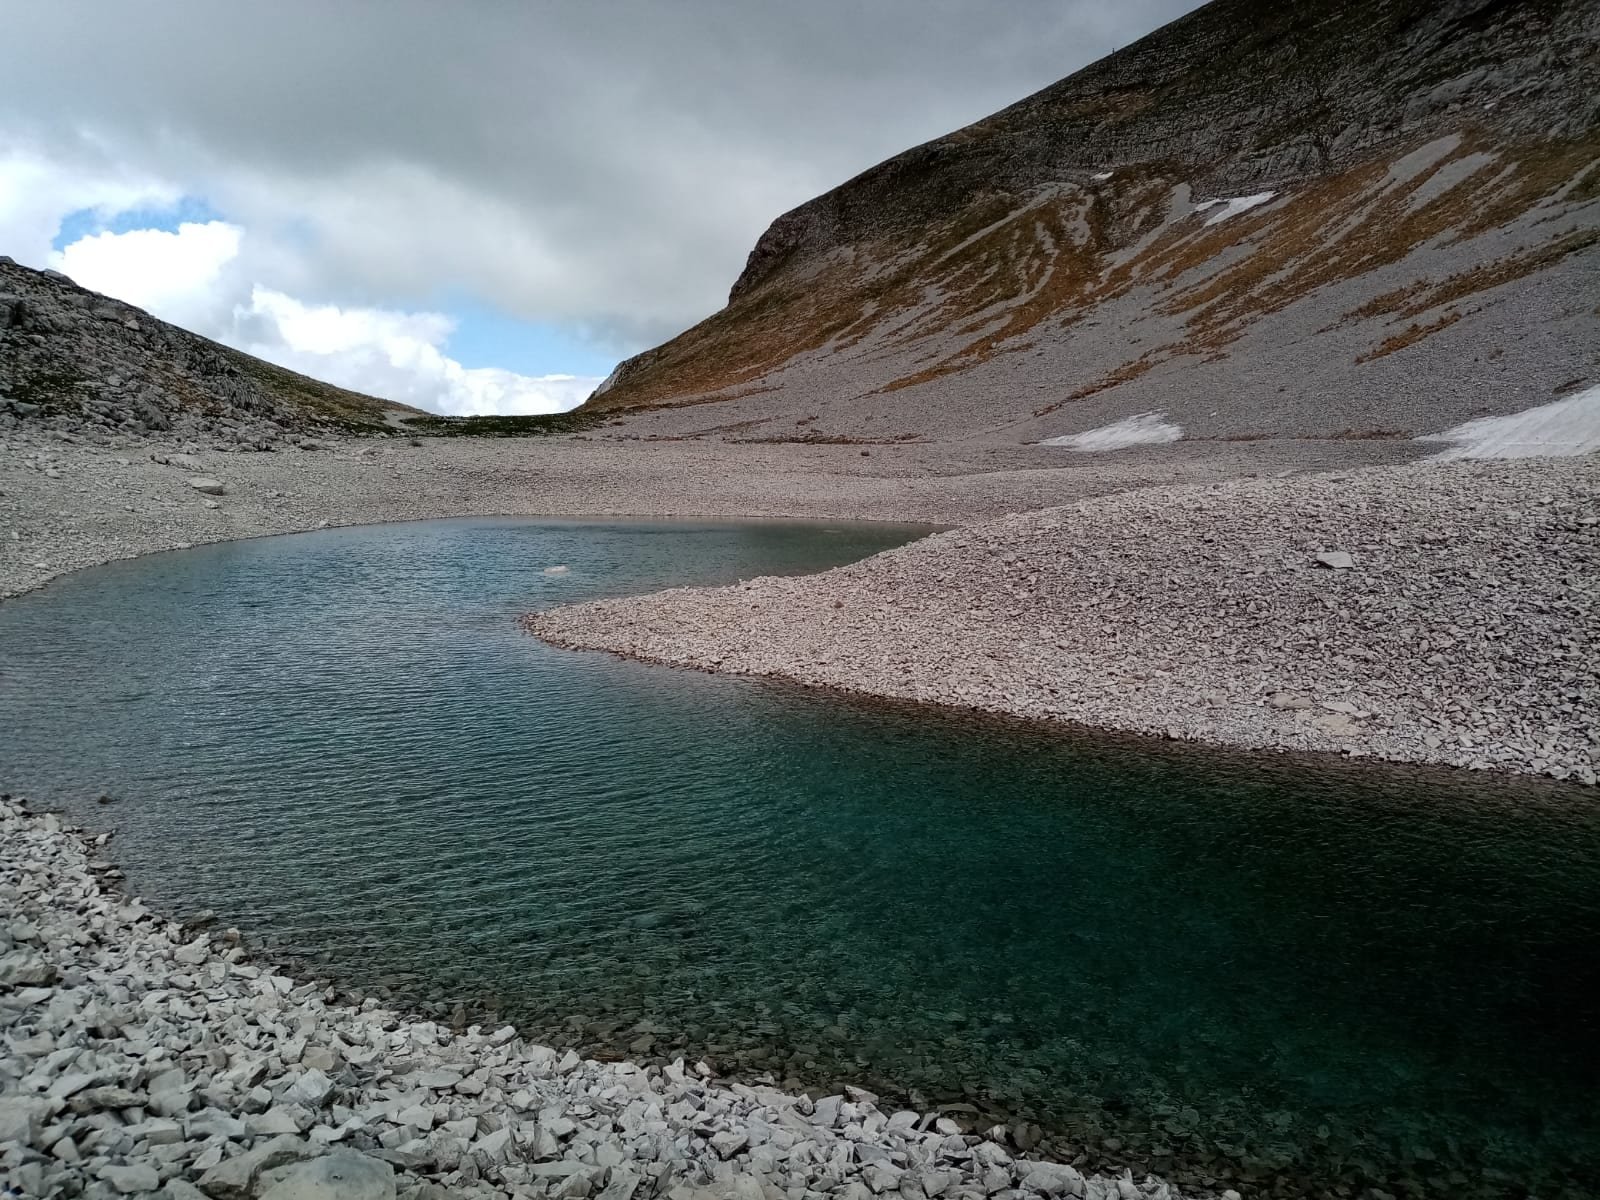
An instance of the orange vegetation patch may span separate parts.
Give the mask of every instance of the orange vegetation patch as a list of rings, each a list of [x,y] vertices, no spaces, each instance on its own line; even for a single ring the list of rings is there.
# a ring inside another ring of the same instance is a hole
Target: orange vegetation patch
[[[1356,358],[1356,363],[1367,363],[1397,352],[1459,321],[1463,314],[1458,311],[1450,311],[1429,324],[1413,323],[1400,332],[1387,338],[1373,350]]]
[[[1082,398],[1138,377],[1174,353],[1214,360],[1256,322],[1332,285],[1402,262],[1424,245],[1458,243],[1523,216],[1553,196],[1573,201],[1600,192],[1600,129],[1576,139],[1509,148],[1467,134],[1451,152],[1410,181],[1390,182],[1388,163],[1416,145],[1386,147],[1382,156],[1337,174],[1300,185],[1281,201],[1209,226],[1199,216],[1167,222],[1168,199],[1179,175],[1158,165],[1120,169],[1115,179],[1089,189],[1064,182],[1023,196],[998,190],[975,195],[952,219],[921,232],[917,242],[871,242],[839,249],[827,263],[785,267],[712,317],[652,353],[591,407],[604,409],[728,398],[805,353],[918,355],[928,364],[883,387],[886,392],[924,384],[1036,344],[1042,327],[1069,338],[1071,324],[1103,303],[1147,289],[1158,312],[1183,326],[1171,343],[1078,388],[1071,398]],[[1541,269],[1596,243],[1595,231],[1566,234],[1437,282],[1419,280],[1366,304],[1344,319],[1394,315],[1411,319]],[[1417,190],[1464,158],[1493,151],[1497,159],[1419,204]],[[1430,335],[1460,317],[1440,318],[1397,332],[1368,356],[1379,357]],[[1114,264],[1114,253],[1140,249]]]
[[[1150,351],[1136,360],[1124,364],[1099,379],[1076,389],[1062,400],[1054,402],[1034,411],[1034,417],[1045,416],[1060,409],[1067,404],[1085,399],[1143,376],[1168,356],[1163,351]]]
[[[1501,257],[1451,275],[1437,282],[1422,279],[1379,296],[1347,314],[1347,318],[1370,318],[1389,315],[1412,317],[1518,279],[1553,265],[1569,255],[1600,245],[1600,230],[1578,230],[1520,253]]]

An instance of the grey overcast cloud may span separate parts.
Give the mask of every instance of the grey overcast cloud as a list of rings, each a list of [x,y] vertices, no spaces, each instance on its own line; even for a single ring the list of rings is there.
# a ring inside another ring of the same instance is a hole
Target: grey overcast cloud
[[[801,5],[699,0],[572,3],[277,0],[250,5],[191,0],[20,3],[7,4],[7,100],[0,112],[0,252],[142,305],[166,319],[334,382],[447,412],[548,411],[578,404],[617,358],[664,339],[719,307],[749,248],[773,217],[895,152],[985,116],[1197,6],[1186,0],[809,0]]]

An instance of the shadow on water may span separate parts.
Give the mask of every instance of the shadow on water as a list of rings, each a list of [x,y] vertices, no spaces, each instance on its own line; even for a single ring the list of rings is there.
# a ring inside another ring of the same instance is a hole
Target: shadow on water
[[[1600,819],[1580,789],[1328,759],[1236,754],[1057,730],[555,651],[515,632],[517,611],[573,598],[830,566],[903,541],[917,529],[788,523],[463,521],[352,530],[215,547],[100,568],[0,607],[0,724],[13,733],[4,784],[69,808],[111,784],[122,803],[82,816],[119,824],[119,855],[147,897],[182,910],[205,906],[354,988],[384,991],[446,1017],[490,1011],[560,1043],[645,1058],[705,1055],[721,1069],[798,1086],[859,1082],[972,1122],[1037,1121],[1052,1153],[1267,1194],[1447,1196],[1591,1195],[1598,1155],[1592,1110],[1600,1041]]]

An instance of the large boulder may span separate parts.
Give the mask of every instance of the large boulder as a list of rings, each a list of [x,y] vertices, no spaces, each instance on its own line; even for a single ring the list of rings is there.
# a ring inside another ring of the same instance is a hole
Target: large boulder
[[[320,1153],[321,1148],[294,1136],[281,1136],[242,1154],[234,1156],[207,1170],[198,1182],[201,1189],[215,1200],[249,1200],[256,1183],[264,1171],[313,1158]]]

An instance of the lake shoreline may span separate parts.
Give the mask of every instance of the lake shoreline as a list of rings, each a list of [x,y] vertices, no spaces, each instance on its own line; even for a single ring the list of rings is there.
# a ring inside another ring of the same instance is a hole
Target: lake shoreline
[[[871,445],[756,444],[563,436],[529,438],[365,439],[326,440],[269,453],[158,440],[92,445],[22,429],[0,432],[0,599],[34,589],[63,573],[111,561],[200,544],[341,526],[466,516],[838,519],[954,526],[1109,492],[1177,480],[1212,483],[1251,472],[1322,470],[1401,454],[1388,444],[1333,442],[1222,443],[1069,458],[1055,448],[921,443]],[[217,496],[196,490],[191,479],[214,478],[224,491]]]
[[[0,946],[0,1005],[11,1012],[6,1039],[18,1072],[0,1083],[1,1166],[27,1196],[106,1186],[122,1194],[162,1194],[172,1200],[249,1200],[286,1181],[306,1182],[325,1169],[345,1170],[384,1196],[429,1200],[450,1196],[706,1200],[770,1200],[787,1195],[865,1200],[887,1190],[909,1199],[977,1200],[1001,1190],[1020,1199],[1160,1200],[1239,1195],[1221,1186],[1183,1193],[1159,1178],[1086,1174],[1069,1164],[1028,1155],[1004,1128],[976,1132],[940,1112],[879,1112],[876,1095],[856,1088],[821,1098],[760,1084],[721,1083],[705,1064],[601,1062],[524,1041],[513,1027],[455,1029],[362,999],[353,1002],[322,981],[289,978],[246,952],[239,931],[177,922],[124,893],[121,873],[105,857],[112,834],[95,835],[7,795],[0,799],[0,883],[15,917]]]
[[[344,526],[465,516],[868,520],[951,526],[926,543],[797,582],[754,580],[732,589],[689,589],[531,614],[526,627],[554,644],[682,667],[774,677],[846,692],[1246,749],[1306,751],[1541,775],[1593,784],[1600,770],[1600,747],[1574,717],[1600,704],[1600,681],[1582,624],[1596,618],[1593,590],[1566,589],[1568,668],[1546,664],[1515,683],[1475,674],[1435,595],[1407,601],[1407,621],[1443,626],[1429,665],[1410,661],[1403,637],[1373,648],[1337,620],[1314,653],[1271,644],[1286,619],[1317,625],[1316,604],[1365,581],[1402,592],[1440,567],[1454,573],[1447,590],[1477,590],[1491,611],[1513,602],[1473,576],[1505,549],[1444,508],[1460,504],[1493,524],[1501,499],[1472,495],[1475,478],[1513,503],[1566,514],[1559,547],[1524,538],[1503,565],[1519,602],[1542,606],[1563,574],[1600,573],[1600,527],[1577,524],[1600,505],[1600,469],[1591,458],[1395,465],[1392,446],[1304,443],[1165,447],[1067,460],[1051,448],[923,445],[772,445],[563,437],[530,439],[356,439],[273,453],[220,452],[191,445],[86,446],[45,439],[12,442],[0,461],[0,599],[38,588],[66,571],[193,545]],[[1192,606],[1170,630],[1193,654],[1141,641],[1145,599],[1119,584],[1117,561],[1102,561],[1092,584],[1115,594],[1067,604],[1036,587],[1041,568],[1055,589],[1076,584],[1060,526],[1069,519],[1116,548],[1158,592],[1177,574],[1188,589],[1246,607],[1254,628],[1225,628]],[[1346,653],[1386,655],[1430,696],[1389,696],[1390,682]],[[1232,546],[1194,523],[1190,508],[1231,521]],[[216,475],[225,491],[213,497],[190,486],[197,470]],[[1450,686],[1471,697],[1472,712],[1448,712]],[[1363,552],[1350,520],[1381,540]],[[1105,632],[1124,640],[1112,656],[1097,645]],[[1366,463],[1376,455],[1384,465],[1329,472],[1341,462]],[[1295,589],[1287,616],[1275,588]],[[1514,622],[1489,634],[1518,640]],[[1131,543],[1116,513],[1136,522]]]
[[[552,644],[673,666],[781,679],[834,691],[1250,750],[1319,751],[1392,761],[1546,776],[1593,786],[1600,768],[1600,747],[1582,715],[1600,705],[1600,670],[1589,638],[1597,613],[1594,579],[1600,570],[1600,465],[1589,458],[1371,468],[1361,472],[1124,492],[969,526],[818,575],[595,601],[528,614],[524,627]]]
[[[38,504],[40,497],[51,495],[69,508],[49,510],[51,519],[65,524],[56,526],[54,536],[48,526],[29,528],[27,538],[14,539],[8,544],[0,544],[0,590],[12,595],[36,587],[65,571],[102,562],[196,544],[301,531],[325,526],[457,516],[549,516],[558,518],[588,516],[624,518],[629,515],[650,516],[733,518],[741,514],[722,512],[678,512],[638,513],[623,511],[613,513],[547,512],[547,508],[588,502],[590,494],[574,491],[555,493],[527,489],[528,476],[520,473],[500,475],[510,452],[503,447],[469,447],[467,451],[446,451],[435,461],[432,448],[424,447],[419,455],[416,449],[386,443],[377,447],[362,443],[348,443],[288,456],[262,455],[231,457],[223,460],[236,469],[228,473],[233,491],[223,494],[216,507],[207,506],[187,485],[187,470],[152,460],[134,460],[132,454],[107,451],[68,454],[56,460],[68,465],[52,479],[44,469],[21,469],[5,479],[0,498],[0,511],[32,517],[45,512]],[[933,542],[940,555],[950,548],[971,549],[973,544],[982,543],[988,565],[980,572],[971,569],[969,559],[964,565],[958,560],[954,575],[946,576],[935,573],[931,578],[937,581],[956,579],[977,579],[991,585],[997,570],[993,562],[996,547],[1013,546],[1011,550],[1001,551],[1023,560],[1016,548],[1026,549],[1026,542],[1017,540],[1018,536],[1037,528],[1058,529],[1067,518],[1060,507],[1013,517],[997,517],[986,509],[995,506],[1006,512],[1013,499],[991,493],[971,494],[970,485],[959,477],[942,493],[944,507],[930,506],[925,496],[911,501],[900,501],[907,507],[896,509],[875,495],[883,477],[865,477],[859,491],[839,493],[830,486],[843,475],[825,476],[828,485],[813,494],[779,489],[769,494],[769,506],[787,511],[761,513],[757,516],[808,518],[908,520],[918,515],[910,510],[923,505],[920,515],[926,520],[932,508],[957,527],[926,542],[889,552],[867,561],[820,575],[793,579],[761,579],[724,589],[691,589],[615,601],[603,601],[576,609],[554,610],[562,620],[581,613],[584,621],[592,623],[596,614],[613,614],[622,610],[605,606],[631,606],[634,612],[672,611],[671,606],[685,603],[690,607],[676,611],[688,614],[679,624],[675,635],[704,639],[698,644],[715,648],[717,639],[737,638],[742,633],[738,621],[730,619],[729,603],[748,612],[759,611],[764,605],[769,613],[774,602],[785,606],[796,597],[802,606],[794,611],[801,614],[791,624],[814,620],[816,628],[826,634],[826,644],[836,655],[840,647],[849,648],[849,631],[834,614],[849,613],[849,619],[862,618],[868,628],[897,637],[903,632],[892,624],[884,624],[883,604],[898,605],[937,594],[939,587],[930,588],[930,574],[917,569],[903,570],[909,558],[915,567],[915,556]],[[260,1133],[251,1131],[250,1117],[263,1117],[285,1107],[281,1097],[269,1087],[270,1097],[266,1110],[251,1112],[249,1107],[259,1107],[262,1097],[238,1100],[238,1107],[227,1111],[212,1105],[212,1109],[229,1119],[207,1118],[221,1133],[206,1134],[201,1141],[205,1148],[197,1151],[196,1158],[225,1145],[238,1150],[250,1145],[251,1153],[285,1137],[297,1139],[301,1148],[291,1151],[280,1144],[276,1154],[291,1154],[282,1164],[286,1169],[312,1151],[319,1155],[352,1137],[354,1127],[341,1136],[334,1136],[338,1129],[349,1124],[350,1117],[341,1117],[331,1106],[313,1112],[311,1124],[302,1124],[304,1117],[299,1114],[280,1115],[276,1124],[283,1132],[272,1133],[263,1125]],[[1561,505],[1570,505],[1593,495],[1593,464],[1530,464],[1468,465],[1451,469],[1456,477],[1473,481],[1473,490],[1477,490],[1485,479],[1493,481],[1492,490],[1497,498],[1511,497],[1519,503],[1531,496],[1532,507],[1554,507],[1559,513]],[[485,1137],[504,1132],[503,1127],[486,1130],[481,1119],[473,1137],[467,1137],[463,1127],[464,1146],[453,1145],[446,1148],[447,1161],[451,1152],[459,1152],[456,1171],[477,1172],[472,1178],[459,1177],[450,1186],[463,1187],[492,1176],[491,1171],[508,1165],[525,1165],[513,1159],[512,1152],[500,1157],[508,1146],[540,1146],[539,1120],[532,1120],[530,1131],[513,1130],[509,1137],[493,1141],[487,1148],[477,1145]],[[617,1165],[596,1162],[585,1163],[585,1185],[572,1185],[569,1191],[559,1191],[569,1176],[538,1175],[540,1189],[517,1194],[558,1195],[558,1200],[581,1200],[591,1192],[610,1193],[610,1200],[633,1200],[636,1189],[641,1197],[654,1194],[643,1177],[622,1178],[619,1185]],[[162,1124],[155,1134],[161,1141],[153,1141],[140,1152],[149,1152],[150,1160],[111,1162],[115,1155],[109,1155],[106,1162],[94,1164],[92,1157],[81,1155],[82,1148],[73,1140],[74,1152],[81,1156],[72,1163],[52,1152],[57,1143],[52,1141],[50,1150],[37,1155],[28,1161],[44,1170],[79,1171],[85,1161],[94,1165],[94,1171],[136,1169],[153,1161],[159,1164],[167,1162],[162,1147],[194,1144],[182,1119],[161,1116]],[[683,1195],[663,1188],[661,1192],[677,1200],[729,1200],[777,1200],[770,1192],[740,1192],[740,1186],[724,1174],[716,1174],[731,1161],[738,1161],[738,1154],[751,1152],[754,1144],[748,1142],[727,1158],[713,1148],[698,1161],[708,1177],[705,1183],[688,1185],[708,1193],[703,1197],[695,1194]],[[1108,499],[1080,501],[1073,509],[1091,512],[1109,510],[1113,516],[1125,515],[1124,506],[1171,504],[1172,491],[1119,491],[1114,472],[1098,477],[1089,492],[1098,496],[1102,491],[1117,492]],[[192,976],[192,972],[177,969],[181,967],[204,965],[208,971],[216,961],[217,947],[207,949],[196,964],[169,958],[182,950],[191,955],[201,955],[202,951],[188,949],[194,941],[175,940],[171,930],[159,931],[160,921],[151,921],[139,935],[142,944],[156,947],[160,959],[167,964],[161,970],[181,976]],[[1069,1176],[1051,1177],[1047,1186],[1042,1175],[1039,1186],[1028,1185],[1027,1176],[1018,1174],[1018,1170],[1032,1171],[1032,1167],[1017,1168],[1010,1151],[1001,1146],[998,1152],[1007,1156],[1007,1161],[1001,1162],[994,1152],[984,1152],[991,1160],[982,1170],[1011,1169],[1007,1190],[1021,1197],[1026,1195],[1050,1197],[1078,1194]],[[495,1044],[492,1037],[461,1045],[453,1036],[445,1036],[434,1026],[434,1033],[444,1061],[463,1066],[474,1064],[473,1069],[502,1050],[510,1041]],[[1168,1184],[1154,1179],[1140,1184],[1110,1179],[1085,1182],[1083,1195],[1126,1198],[1134,1194],[1153,1197],[1180,1195]],[[72,916],[74,907],[87,903],[110,903],[103,894],[57,895],[46,889],[27,894],[24,880],[17,893],[30,895],[41,915],[57,909],[64,920]],[[1315,490],[1333,484],[1349,484],[1352,478],[1299,477],[1292,480],[1255,481],[1247,486],[1295,495],[1295,488]],[[614,1081],[610,1086],[634,1087],[631,1081],[641,1077],[659,1079],[660,1075],[651,1076],[648,1069],[624,1062],[620,1064],[583,1064],[580,1071],[597,1073],[614,1072],[620,1083]],[[40,947],[47,954],[72,954],[70,935],[29,941],[15,938],[10,948],[14,953],[19,947],[25,956]],[[50,835],[84,857],[80,865],[68,850],[68,874],[88,872],[87,864],[93,854],[77,835],[59,828]],[[1386,468],[1375,472],[1380,488],[1404,479],[1408,491],[1416,492],[1418,481],[1430,481],[1431,476],[1417,474],[1425,468]],[[834,1193],[848,1196],[850,1200],[868,1200],[869,1195],[883,1189],[859,1178],[842,1176],[832,1182]],[[380,1032],[388,1035],[428,1026],[428,1022],[407,1021],[397,1014],[385,1013],[378,1024],[394,1023]],[[930,697],[923,695],[900,695],[875,684],[853,689],[858,695],[929,702]],[[699,503],[708,508],[716,507],[705,499],[705,493],[685,503],[682,495],[651,499],[654,506],[663,509],[672,507],[691,508]],[[636,504],[638,480],[634,480],[624,489],[608,493],[609,502],[619,506],[650,507]],[[286,990],[267,1002],[281,1006],[287,996],[310,1003],[314,994],[290,981]],[[28,1114],[34,1110],[24,1105],[7,1108],[6,1117],[20,1122],[20,1126],[31,1138],[34,1129]],[[283,1060],[278,1064],[282,1071],[283,1090],[286,1096],[306,1072],[297,1073],[292,1069],[300,1064]],[[187,1180],[181,1172],[167,1179],[168,1193],[175,1200],[192,1200],[195,1194],[178,1186]],[[1000,715],[1035,718],[1039,715],[1016,707],[971,705],[976,711],[993,712]],[[322,1010],[311,1005],[313,1013],[343,1013],[360,1026],[361,1011],[323,1001]],[[1340,580],[1348,578],[1344,568],[1306,567],[1312,579]],[[15,822],[10,828],[20,832],[34,829],[32,821],[46,822],[46,818],[21,817],[20,812],[7,811],[3,819]],[[71,1110],[69,1102],[41,1118],[40,1136],[45,1136],[45,1130],[55,1130],[61,1122],[53,1120]],[[803,684],[834,687],[838,685],[826,679],[779,672],[755,672],[777,675]],[[250,965],[243,956],[228,962],[226,957],[238,945],[230,943],[221,951],[224,968],[224,983],[233,980],[233,966],[242,963]],[[0,859],[0,866],[9,871],[21,858],[8,831],[6,856]],[[33,569],[31,556],[47,545],[54,559],[43,568]],[[937,1194],[948,1200],[958,1196],[970,1196],[957,1179]],[[892,587],[885,588],[873,573],[882,570],[903,573]],[[1287,747],[1295,751],[1339,749],[1349,751],[1346,746],[1332,746],[1314,742]],[[1123,487],[1141,478],[1139,471],[1157,469],[1146,463],[1122,475]],[[1125,723],[1114,728],[1162,735],[1170,730],[1170,726],[1145,729]],[[703,666],[727,671],[733,669],[726,662],[702,663],[685,660],[673,665]],[[986,1182],[982,1178],[971,1181],[970,1200],[979,1200],[979,1194],[987,1192]],[[454,1115],[430,1121],[429,1136],[450,1121],[465,1120]],[[654,472],[665,473],[682,464],[684,459],[674,459],[651,468]],[[1186,502],[1207,494],[1208,486],[1180,492]],[[409,463],[410,470],[398,469],[408,455],[421,458],[426,470],[416,471],[417,463]],[[1278,713],[1302,714],[1309,709],[1257,705]],[[781,1119],[781,1110],[799,1103],[791,1095],[774,1110],[776,1120]],[[489,480],[492,485],[468,491],[463,485],[480,478]],[[58,881],[64,876],[53,866],[43,871],[44,879]],[[871,1163],[852,1159],[856,1176],[862,1176]],[[1225,746],[1249,745],[1236,739],[1218,739],[1215,744]],[[117,993],[87,994],[87,1000],[114,999]],[[986,624],[1001,631],[1009,627],[1006,621],[989,619]],[[972,630],[961,630],[951,645],[969,645],[963,640]],[[414,1173],[417,1163],[385,1161]],[[127,501],[122,505],[131,521],[115,514],[114,506],[120,501]],[[1007,589],[1014,589],[1017,583],[1015,571],[1006,575]],[[741,1104],[751,1099],[736,1089],[729,1093]],[[414,486],[419,474],[429,477],[428,485],[420,489]],[[1242,485],[1221,484],[1220,490],[1229,495]],[[118,1174],[116,1178],[143,1181],[147,1176]],[[78,473],[77,488],[60,486],[64,480],[71,480]],[[402,1122],[390,1122],[405,1131],[422,1132]],[[406,1061],[416,1055],[408,1042],[403,1052]],[[229,1132],[241,1127],[247,1132],[237,1138],[226,1136]],[[250,1193],[247,1189],[240,1194],[222,1200],[244,1200]],[[142,939],[153,930],[158,930],[154,941],[146,944]],[[539,1047],[533,1047],[535,1058],[548,1065]],[[919,637],[924,637],[925,629],[912,625],[909,629]],[[173,1136],[172,1123],[178,1124],[178,1141],[165,1140]],[[418,1183],[414,1176],[404,1176],[401,1185]],[[113,1089],[121,1085],[108,1083],[96,1088],[84,1087],[85,1092],[102,1087]],[[324,1141],[310,1140],[314,1129],[331,1130],[314,1136]],[[842,666],[852,666],[847,655],[838,656]],[[935,1200],[935,1193],[923,1190],[923,1200]],[[191,984],[178,984],[177,991],[195,990]],[[15,479],[26,476],[37,478],[23,478],[24,488],[15,487]],[[1553,498],[1542,506],[1537,502],[1547,493]],[[1006,486],[1032,487],[1034,480],[1021,484],[1012,483]],[[645,451],[632,450],[631,454],[652,453],[658,448],[652,447]],[[1357,487],[1365,486],[1365,480],[1359,475],[1354,480]],[[1339,709],[1321,709],[1333,715],[1345,715]],[[430,1195],[424,1191],[413,1191],[419,1200]],[[644,658],[648,655],[624,650],[629,656]],[[716,456],[708,455],[703,462],[717,464]],[[1594,526],[1575,526],[1580,535]],[[701,452],[697,448],[689,453],[693,462]],[[613,638],[617,629],[632,629],[625,623],[614,627]],[[1355,715],[1354,721],[1366,722],[1370,717]],[[7,1101],[19,1098],[8,1092],[2,1099]],[[400,1116],[400,1110],[395,1109],[386,1114],[391,1117]],[[869,1119],[875,1114],[863,1110],[859,1115]],[[550,615],[533,619],[536,627]],[[350,1044],[341,1031],[339,1044]],[[1122,1186],[1124,1182],[1136,1190],[1131,1194]],[[934,1166],[939,1172],[949,1168],[946,1164]],[[449,1091],[451,1097],[471,1094]],[[71,1092],[65,1099],[70,1102],[78,1092]],[[533,511],[513,511],[520,505]],[[295,1128],[293,1133],[287,1132],[285,1122]],[[970,644],[985,648],[981,639]],[[752,471],[752,478],[759,478],[761,471]],[[70,978],[66,971],[58,971],[62,978]],[[426,1052],[433,1054],[434,1044],[430,1043]],[[468,1168],[458,1165],[469,1161],[474,1165]],[[1020,577],[1024,582],[1028,573],[1024,569]],[[344,1018],[336,1015],[331,1019],[336,1023]],[[785,649],[782,642],[774,644],[777,649]],[[383,1146],[385,1150],[394,1151],[396,1146]],[[1017,563],[1003,563],[1008,570]],[[580,1135],[588,1126],[579,1124]],[[113,1176],[100,1175],[108,1183]],[[160,979],[169,980],[169,974],[161,974]],[[1502,494],[1502,484],[1511,490]],[[348,1111],[354,1114],[358,1111],[346,1105]],[[186,1109],[178,1117],[185,1117],[190,1110]],[[273,983],[273,991],[277,992],[280,985]],[[413,1157],[423,1151],[412,1149]],[[948,565],[951,560],[934,560]],[[714,478],[714,473],[708,476],[708,485]],[[1372,754],[1368,757],[1386,757],[1381,754]],[[190,1175],[198,1174],[185,1166]],[[67,971],[78,969],[70,964]],[[959,545],[965,538],[969,545]],[[539,1158],[536,1162],[554,1161]]]

